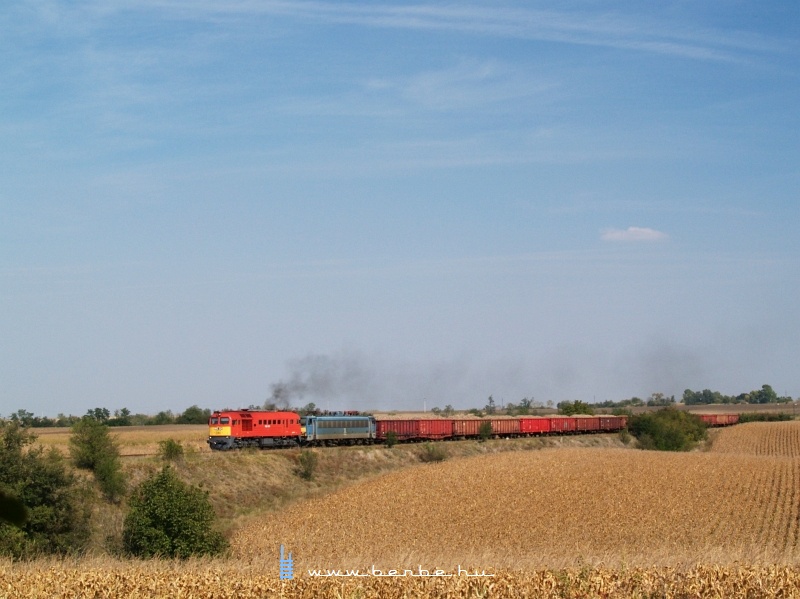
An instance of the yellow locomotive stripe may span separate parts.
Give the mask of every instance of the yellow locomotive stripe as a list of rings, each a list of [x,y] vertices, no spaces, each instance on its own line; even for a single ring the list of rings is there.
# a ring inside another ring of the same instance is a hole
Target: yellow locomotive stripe
[[[209,426],[209,436],[231,436],[231,426]]]

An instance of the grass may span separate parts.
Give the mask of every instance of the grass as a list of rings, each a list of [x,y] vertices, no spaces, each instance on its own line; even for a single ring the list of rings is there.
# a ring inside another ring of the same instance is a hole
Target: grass
[[[312,481],[296,476],[299,450],[213,453],[201,445],[175,466],[181,477],[208,490],[235,547],[227,558],[186,563],[121,561],[108,556],[105,538],[121,527],[122,508],[99,502],[95,507],[95,542],[89,556],[71,561],[0,562],[0,594],[22,598],[52,595],[91,597],[124,596],[248,597],[279,596],[381,597],[388,596],[472,597],[791,596],[800,588],[800,422],[747,424],[715,432],[710,452],[666,454],[626,450],[618,435],[445,443],[446,462],[419,464],[420,446],[322,448]],[[493,578],[319,580],[304,576],[294,582],[277,580],[278,544],[283,543],[294,555],[297,573],[308,567],[402,567],[481,568],[496,574]],[[162,465],[156,456],[125,459],[124,469],[132,485]],[[181,439],[171,426],[145,432],[154,448],[165,438]],[[121,432],[122,444],[143,439]]]

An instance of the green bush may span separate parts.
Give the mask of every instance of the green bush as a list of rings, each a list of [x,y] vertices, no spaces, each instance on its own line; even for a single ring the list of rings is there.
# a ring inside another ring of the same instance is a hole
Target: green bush
[[[389,431],[386,435],[386,444],[388,448],[391,448],[398,443],[398,439],[397,435],[395,431]]]
[[[478,430],[479,436],[480,441],[485,441],[491,438],[493,433],[492,424],[490,420],[486,420],[481,423]]]
[[[166,461],[177,461],[184,457],[184,449],[181,443],[171,438],[159,442],[159,456]]]
[[[198,555],[217,555],[227,548],[227,541],[214,527],[215,514],[206,492],[181,481],[168,465],[141,483],[132,494],[129,501],[130,509],[124,520],[122,541],[124,550],[132,556],[148,558],[158,557],[183,559]]]
[[[305,480],[312,480],[317,465],[318,457],[314,450],[306,449],[301,451],[298,457],[299,465],[298,475]]]
[[[0,491],[0,521],[20,527],[28,520],[28,514],[25,505],[15,496]]]
[[[445,460],[447,458],[447,454],[444,448],[441,444],[436,444],[428,442],[423,445],[419,458],[423,462],[437,462]]]
[[[666,408],[656,412],[632,416],[628,420],[628,428],[630,432],[637,440],[640,448],[667,451],[687,451],[693,449],[698,442],[707,438],[706,426],[698,416],[672,408]]]
[[[787,421],[794,420],[794,415],[782,412],[780,413],[762,413],[754,412],[752,413],[741,413],[739,416],[739,423],[755,422],[764,422]]]
[[[561,414],[569,416],[579,414],[594,415],[594,410],[590,404],[579,400],[572,402],[566,401],[558,403],[557,406]]]
[[[72,434],[69,441],[70,454],[77,468],[87,469],[92,471],[102,491],[108,500],[116,502],[124,495],[126,486],[122,472],[118,445],[109,433],[109,427],[99,420],[91,416],[85,416],[71,427]]]
[[[14,513],[6,514],[9,518],[0,519],[0,554],[17,558],[31,558],[43,554],[65,555],[82,551],[87,545],[90,533],[88,503],[74,476],[67,469],[64,460],[54,448],[47,452],[40,447],[29,447],[36,437],[17,423],[0,423],[0,495],[11,500],[9,506],[18,510],[20,503],[24,508],[24,518],[13,517]]]

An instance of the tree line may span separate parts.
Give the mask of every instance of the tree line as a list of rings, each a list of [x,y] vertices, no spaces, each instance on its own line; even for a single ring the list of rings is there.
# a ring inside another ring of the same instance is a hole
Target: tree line
[[[759,389],[733,396],[725,395],[717,391],[713,391],[706,389],[699,391],[693,391],[687,388],[683,394],[683,403],[687,405],[710,404],[733,404],[737,403],[758,404],[775,404],[790,403],[794,400],[788,396],[779,396],[770,385],[766,384]]]
[[[20,409],[8,416],[7,420],[18,423],[24,427],[38,428],[55,427],[71,427],[87,416],[109,427],[178,424],[207,424],[211,413],[211,409],[203,409],[196,405],[192,405],[181,413],[175,414],[170,410],[160,411],[156,415],[134,414],[126,407],[112,412],[106,408],[100,407],[89,409],[84,416],[66,415],[60,413],[57,417],[38,416],[28,410]]]

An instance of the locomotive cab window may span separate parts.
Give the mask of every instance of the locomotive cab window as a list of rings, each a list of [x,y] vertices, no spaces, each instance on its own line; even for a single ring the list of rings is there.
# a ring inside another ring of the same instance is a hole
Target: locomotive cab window
[[[219,418],[215,418],[217,417],[211,419],[211,425],[218,425],[219,423]]]
[[[220,420],[220,424],[225,425],[230,424],[230,418],[228,417],[222,417]]]

